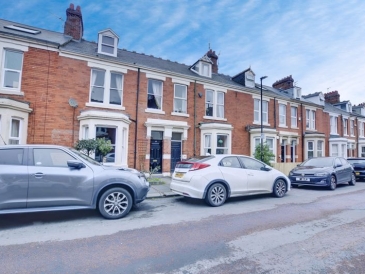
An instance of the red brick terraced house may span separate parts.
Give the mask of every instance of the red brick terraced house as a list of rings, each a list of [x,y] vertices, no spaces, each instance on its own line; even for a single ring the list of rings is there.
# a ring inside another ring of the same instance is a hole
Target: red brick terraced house
[[[263,123],[263,138],[274,154],[273,163],[298,163],[310,157],[330,155],[355,156],[360,155],[365,156],[365,143],[364,130],[365,114],[363,105],[351,107],[351,103],[331,99],[333,94],[316,93],[303,96],[300,88],[294,85],[294,80],[290,75],[274,83],[272,87],[263,85],[263,106],[261,111],[261,91],[254,72],[249,68],[232,77],[218,73],[218,56],[211,49],[193,64],[187,65],[118,48],[120,44],[119,37],[112,29],[99,30],[96,43],[82,39],[84,27],[81,9],[72,5],[66,10],[67,18],[63,33],[51,31],[4,20],[0,20],[0,134],[0,144],[54,144],[73,146],[77,140],[104,137],[111,141],[114,154],[106,164],[129,167],[146,170],[158,166],[162,175],[170,175],[177,161],[198,155],[230,153],[252,155],[261,138],[261,114]],[[99,155],[91,155],[99,160]]]

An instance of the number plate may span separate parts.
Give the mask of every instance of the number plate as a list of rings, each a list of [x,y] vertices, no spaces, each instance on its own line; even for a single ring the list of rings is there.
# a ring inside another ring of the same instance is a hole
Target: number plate
[[[175,175],[176,178],[182,178],[184,175],[184,173],[176,172]]]
[[[299,181],[310,181],[310,178],[301,177],[297,177],[296,180]]]
[[[356,172],[356,175],[360,175],[360,172]]]

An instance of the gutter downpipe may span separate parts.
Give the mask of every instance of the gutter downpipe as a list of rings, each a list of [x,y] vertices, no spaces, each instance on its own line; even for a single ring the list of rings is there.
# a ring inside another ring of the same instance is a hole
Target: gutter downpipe
[[[194,126],[194,130],[193,135],[194,133],[193,140],[194,144],[193,149],[193,155],[195,158],[196,154],[196,79],[194,82],[194,122],[193,120]]]
[[[140,68],[138,68],[137,77],[137,86],[136,109],[135,129],[135,133],[134,150],[134,169],[136,169],[137,147],[137,137],[138,117],[138,113],[139,97],[139,93],[140,85],[139,87],[140,81]]]

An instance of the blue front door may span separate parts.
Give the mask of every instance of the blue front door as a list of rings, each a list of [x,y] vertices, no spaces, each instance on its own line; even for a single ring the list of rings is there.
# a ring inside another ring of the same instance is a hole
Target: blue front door
[[[181,161],[181,141],[171,141],[171,172],[173,172],[175,168],[177,162]]]

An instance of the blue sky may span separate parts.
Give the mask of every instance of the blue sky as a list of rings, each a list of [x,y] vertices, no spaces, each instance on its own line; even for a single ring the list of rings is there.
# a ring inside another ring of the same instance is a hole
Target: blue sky
[[[361,0],[227,0],[216,1],[212,0],[111,0],[107,1],[83,0],[72,1],[32,0],[5,1],[1,0],[0,18],[51,30],[62,32],[67,9],[71,2],[81,7],[84,25],[84,39],[92,41],[96,40],[98,31],[110,28],[120,36],[119,47],[125,49],[191,65],[205,54],[210,46],[219,56],[219,73],[233,76],[251,66],[259,83],[259,77],[267,75],[264,84],[268,85],[291,74],[298,86],[302,87],[302,95],[320,91],[324,93],[338,89],[342,100],[349,100],[354,104],[365,102],[365,1]]]

